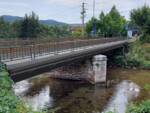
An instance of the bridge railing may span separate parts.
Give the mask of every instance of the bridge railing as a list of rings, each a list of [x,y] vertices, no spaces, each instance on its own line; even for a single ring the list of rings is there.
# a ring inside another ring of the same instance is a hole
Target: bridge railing
[[[5,62],[14,61],[14,60],[29,59],[34,59],[41,56],[50,55],[56,55],[63,52],[69,51],[73,52],[80,48],[96,45],[109,42],[112,42],[117,41],[122,39],[120,38],[103,38],[99,39],[84,39],[66,40],[55,40],[42,43],[34,44],[36,43],[30,44],[26,44],[7,46],[9,45],[4,46],[0,46],[0,59]]]

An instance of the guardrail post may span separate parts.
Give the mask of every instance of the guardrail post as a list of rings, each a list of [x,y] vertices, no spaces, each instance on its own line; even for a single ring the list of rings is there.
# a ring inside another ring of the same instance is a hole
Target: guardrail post
[[[32,60],[36,59],[35,58],[35,49],[33,44],[31,47]]]
[[[2,63],[2,59],[0,54],[0,65]]]
[[[32,59],[32,57],[31,46],[30,46],[29,50],[31,59]]]
[[[12,53],[12,48],[10,48],[10,60],[12,61],[13,60]]]

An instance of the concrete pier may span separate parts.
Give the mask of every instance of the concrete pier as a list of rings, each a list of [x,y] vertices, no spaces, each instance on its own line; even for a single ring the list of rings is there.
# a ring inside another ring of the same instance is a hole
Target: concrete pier
[[[86,64],[74,64],[66,66],[56,69],[50,73],[49,72],[50,77],[60,79],[77,80],[84,80],[89,82],[93,84],[101,83],[105,83],[106,81],[107,65],[107,57],[103,55],[97,55],[93,57],[93,60],[87,59],[85,63]]]
[[[107,66],[107,57],[103,55],[96,55],[98,56],[94,56],[93,61],[93,66],[94,78],[94,82],[95,84],[98,83],[106,82]]]

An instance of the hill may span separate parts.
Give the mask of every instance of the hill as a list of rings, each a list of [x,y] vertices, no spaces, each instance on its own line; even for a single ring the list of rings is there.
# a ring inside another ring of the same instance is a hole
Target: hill
[[[47,20],[40,20],[40,23],[45,25],[52,26],[57,26],[68,25],[66,23],[60,22],[55,20],[49,19]],[[10,22],[11,22],[11,23],[17,20],[21,20],[24,18],[22,17],[15,16],[7,15],[3,15],[1,16],[0,17],[2,17],[5,21]]]

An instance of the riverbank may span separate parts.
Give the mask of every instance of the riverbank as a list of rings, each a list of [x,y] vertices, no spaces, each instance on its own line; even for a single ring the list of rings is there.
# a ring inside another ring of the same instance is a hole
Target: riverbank
[[[12,86],[13,82],[12,81],[9,77],[9,73],[8,73],[5,65],[1,63],[0,64],[0,113],[45,113],[43,112],[32,111],[32,110],[33,109],[28,106],[15,95],[13,91]]]
[[[133,43],[129,45],[128,52],[124,54],[124,52],[120,52],[113,60],[114,61],[113,64],[117,64],[117,66],[122,67],[125,69],[132,69],[136,71],[136,72],[137,73],[133,73],[133,74],[135,81],[137,81],[136,79],[139,77],[135,76],[139,74],[135,74],[142,71],[138,70],[150,70],[150,43],[142,43],[138,40]],[[146,96],[144,95],[140,95],[139,98],[141,99],[137,99],[134,103],[130,103],[128,108],[127,113],[149,113],[150,111],[150,79],[150,75],[149,73],[140,77],[141,79],[138,80],[138,84],[142,84],[141,87],[142,91],[143,92],[145,92]],[[143,79],[143,76],[147,76],[147,80]],[[145,84],[144,84],[141,83],[145,82]]]
[[[144,69],[150,69],[150,44],[148,43],[144,43],[144,44],[137,40],[137,41],[130,45],[129,52],[126,56],[127,59],[127,63],[129,66],[133,66],[138,67]]]
[[[127,47],[128,51],[127,49],[128,52],[125,53],[124,50],[122,50],[118,52],[117,53],[112,60],[112,61],[111,65],[121,67],[131,69],[148,69],[149,71],[150,67],[150,44],[148,43],[144,43],[144,44],[142,43],[138,40],[129,45],[128,49]]]

